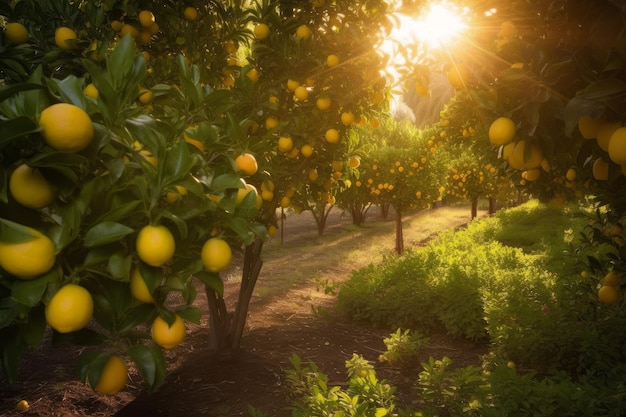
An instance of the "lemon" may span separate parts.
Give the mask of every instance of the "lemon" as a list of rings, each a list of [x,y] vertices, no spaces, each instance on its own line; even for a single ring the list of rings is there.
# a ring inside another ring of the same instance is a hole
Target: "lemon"
[[[134,269],[130,279],[130,290],[135,299],[143,303],[154,303],[155,301],[147,286],[147,285],[138,267],[134,268]]]
[[[469,74],[465,66],[461,65],[457,65],[448,70],[447,77],[449,82],[455,89],[459,90],[464,89],[466,84],[466,80],[469,78]]]
[[[337,55],[333,54],[330,55],[328,55],[326,61],[326,65],[330,68],[332,68],[340,64],[340,59]]]
[[[307,158],[313,155],[314,149],[310,144],[306,143],[302,145],[300,149],[301,154],[306,158]]]
[[[316,100],[316,105],[318,109],[322,111],[326,111],[330,109],[331,103],[331,99],[327,97],[321,97]]]
[[[128,371],[126,365],[122,359],[115,355],[111,355],[102,369],[99,380],[94,390],[97,392],[107,395],[115,395],[126,385],[128,378]]]
[[[139,89],[139,94],[138,99],[140,103],[146,105],[151,104],[154,100],[154,93],[149,89],[143,87]]]
[[[611,160],[617,164],[621,165],[626,164],[626,127],[620,127],[614,131],[609,140],[608,149],[609,156]]]
[[[151,328],[151,335],[154,342],[163,348],[168,350],[174,348],[184,340],[186,330],[184,321],[180,316],[176,315],[174,321],[171,326],[159,315],[154,321]]]
[[[143,10],[138,13],[138,18],[140,25],[144,28],[150,28],[155,22],[155,17],[153,13],[147,10]]]
[[[237,156],[235,160],[235,163],[237,171],[241,172],[248,176],[254,175],[258,170],[258,164],[256,159],[253,154],[248,153],[244,153]]]
[[[60,333],[70,333],[81,329],[85,327],[92,317],[94,305],[91,295],[84,287],[74,284],[67,284],[59,289],[54,295],[45,309],[45,315],[47,323],[54,329]]]
[[[27,228],[33,237],[31,240],[16,243],[0,242],[0,266],[8,272],[16,277],[26,279],[36,277],[49,271],[53,266],[55,262],[55,247],[52,241],[44,234],[32,228]]]
[[[83,90],[83,92],[86,96],[91,98],[96,99],[99,97],[99,92],[93,83],[88,83]]]
[[[137,236],[136,243],[136,247],[137,253],[140,259],[147,264],[155,267],[159,267],[166,263],[173,257],[175,250],[175,241],[171,232],[164,225],[147,225],[140,230]]]
[[[592,171],[593,177],[597,180],[604,181],[608,180],[609,174],[609,164],[601,158],[597,158],[594,162],[592,166]]]
[[[29,404],[26,400],[22,400],[18,402],[15,408],[17,412],[24,412],[29,409],[30,405]]]
[[[296,39],[301,40],[309,39],[310,38],[312,34],[311,30],[308,26],[304,25],[302,25],[297,28],[295,36],[296,36]]]
[[[605,304],[610,304],[608,305],[615,304],[619,299],[619,294],[618,290],[614,287],[609,285],[603,285],[598,291],[598,297],[599,301]]]
[[[498,146],[505,145],[511,142],[515,135],[516,131],[516,127],[514,122],[510,118],[504,117],[500,117],[493,122],[490,126],[488,134],[489,139],[492,144]]]
[[[195,21],[199,18],[199,14],[196,8],[189,6],[184,9],[183,16],[187,21]]]
[[[297,81],[292,79],[288,79],[287,84],[287,89],[292,92],[295,92],[296,88],[297,88],[301,85],[300,82]]]
[[[615,271],[610,271],[605,275],[603,279],[602,284],[606,286],[616,287],[616,288],[620,286],[621,276],[622,274]]]
[[[23,206],[35,209],[41,209],[50,205],[56,199],[56,194],[51,184],[41,173],[38,169],[32,168],[25,164],[22,164],[14,170],[10,177],[9,184],[9,189],[14,199]]]
[[[278,149],[282,152],[286,153],[292,150],[294,145],[292,138],[289,136],[283,136],[279,138],[278,143]]]
[[[601,121],[597,119],[594,119],[590,116],[582,116],[578,121],[578,127],[581,134],[584,139],[592,139],[596,138],[598,129],[601,125]]]
[[[228,243],[224,240],[220,238],[210,238],[204,244],[201,251],[201,259],[204,266],[209,272],[218,272],[224,269],[230,265],[232,258],[232,251]]]
[[[605,151],[608,151],[609,143],[612,136],[618,129],[622,127],[621,122],[602,122],[598,128],[596,136],[597,142],[600,148]]]
[[[252,81],[254,83],[256,83],[259,79],[259,73],[257,69],[256,68],[252,68],[246,73],[246,77]]]
[[[120,30],[120,36],[130,35],[134,39],[138,37],[140,33],[138,29],[132,25],[128,24],[123,24]]]
[[[276,128],[279,124],[279,119],[274,116],[269,116],[265,121],[265,125],[268,130]]]
[[[88,114],[80,108],[74,105],[66,103],[58,103],[48,107],[42,111],[39,121],[42,135],[47,144],[57,151],[65,153],[72,153],[79,152],[87,147],[93,139],[94,135],[94,129],[93,124]]]
[[[27,43],[29,39],[29,35],[28,31],[25,26],[20,23],[13,22],[6,25],[5,34],[7,40],[9,44],[18,45]]]
[[[55,30],[55,42],[58,47],[63,50],[69,50],[74,48],[77,37],[76,32],[70,28],[66,27],[60,27]]]
[[[354,123],[355,121],[355,117],[353,113],[349,111],[347,112],[343,112],[341,115],[341,122],[346,126],[348,126]]]
[[[302,86],[298,86],[294,91],[294,94],[297,100],[300,101],[304,101],[308,99],[308,91],[305,86],[300,85]]]
[[[255,26],[253,31],[256,39],[259,40],[264,40],[268,37],[270,33],[270,29],[269,26],[263,23],[260,23]]]
[[[337,143],[339,140],[339,136],[340,138],[339,132],[335,129],[331,128],[326,131],[325,136],[325,140],[329,143]]]

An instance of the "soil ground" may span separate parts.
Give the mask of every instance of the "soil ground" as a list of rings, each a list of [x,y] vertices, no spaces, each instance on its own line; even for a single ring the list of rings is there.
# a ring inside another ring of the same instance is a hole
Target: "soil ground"
[[[156,394],[146,394],[136,370],[131,369],[129,382],[122,392],[112,398],[97,394],[77,380],[75,366],[82,347],[52,348],[45,344],[37,351],[29,352],[23,364],[18,385],[10,389],[0,379],[0,416],[16,416],[15,405],[22,399],[29,401],[30,409],[22,415],[37,416],[134,416],[225,416],[248,416],[247,406],[251,405],[271,417],[291,417],[289,390],[284,377],[294,353],[305,362],[312,361],[328,376],[331,385],[345,384],[345,361],[356,353],[373,362],[379,377],[398,387],[399,401],[410,401],[411,391],[418,369],[406,371],[378,362],[378,356],[386,350],[383,341],[394,329],[378,329],[354,322],[337,311],[333,287],[350,277],[350,271],[380,260],[394,249],[394,220],[384,220],[374,208],[361,228],[353,226],[349,217],[336,208],[331,211],[323,237],[318,237],[315,223],[310,213],[286,216],[283,226],[283,237],[277,236],[264,245],[265,262],[250,305],[249,316],[240,349],[233,354],[217,356],[209,351],[207,324],[207,301],[201,288],[196,303],[204,312],[201,325],[189,325],[186,338],[181,345],[165,354],[168,359],[168,377]],[[440,207],[404,217],[405,248],[421,246],[442,230],[463,226],[471,220],[469,207]],[[429,334],[429,345],[421,353],[423,358],[448,356],[458,365],[477,364],[486,347],[448,338],[445,334]],[[237,298],[238,270],[236,266],[224,276],[226,304],[233,306]],[[479,218],[487,214],[479,211]]]

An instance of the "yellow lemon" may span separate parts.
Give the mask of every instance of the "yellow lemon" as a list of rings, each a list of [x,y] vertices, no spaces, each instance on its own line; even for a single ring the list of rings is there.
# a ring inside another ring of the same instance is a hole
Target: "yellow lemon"
[[[183,16],[185,20],[190,21],[195,21],[198,19],[199,15],[197,9],[193,7],[189,6],[184,9]]]
[[[256,159],[253,154],[248,153],[244,153],[237,156],[235,160],[236,170],[248,176],[253,176],[258,170],[258,164]]]
[[[154,321],[151,328],[151,335],[154,342],[163,348],[168,350],[174,348],[184,340],[186,330],[184,321],[180,316],[176,315],[174,321],[171,326],[159,315]]]
[[[7,40],[9,44],[18,45],[27,43],[29,39],[29,35],[28,31],[25,26],[20,23],[13,22],[6,25],[5,34]]]
[[[14,170],[10,177],[9,184],[9,190],[14,199],[23,206],[35,209],[41,209],[50,205],[56,199],[56,194],[51,184],[41,173],[38,169],[32,168],[25,164],[22,164]]]
[[[147,264],[152,266],[159,267],[169,261],[173,256],[175,252],[175,241],[171,232],[164,225],[147,225],[140,230],[137,236],[136,243],[136,250],[139,258]]]
[[[610,159],[617,164],[621,165],[626,164],[626,127],[622,127],[615,130],[611,136],[609,140],[608,151]]]
[[[490,126],[488,134],[489,139],[492,144],[497,146],[509,144],[513,139],[515,135],[516,131],[516,127],[514,122],[510,118],[504,117],[500,117],[493,122]]]
[[[55,262],[55,247],[53,242],[44,234],[32,228],[27,228],[33,238],[26,241],[13,243],[5,242],[0,242],[0,266],[11,274],[19,278],[26,279],[32,278],[48,272],[53,266]]]
[[[201,251],[201,259],[204,266],[209,272],[218,272],[224,269],[230,265],[232,258],[232,251],[229,244],[224,240],[220,238],[210,238],[204,244]]]
[[[131,276],[130,281],[130,290],[135,299],[143,303],[154,303],[155,301],[147,286],[146,282],[141,274],[139,267],[135,267]]]
[[[70,333],[81,329],[85,327],[92,317],[94,305],[91,295],[84,287],[74,284],[67,284],[59,289],[53,296],[48,304],[45,308],[45,315],[47,323],[54,329],[60,333]]]
[[[115,355],[110,356],[102,370],[99,381],[94,389],[97,392],[107,395],[116,395],[126,385],[128,378],[128,371],[126,365],[122,359]]]
[[[42,129],[41,134],[48,145],[59,152],[70,153],[78,152],[86,148],[91,142],[94,136],[94,129],[93,124],[88,114],[80,108],[74,105],[66,103],[58,103],[48,107],[42,111],[39,121],[39,124]]]
[[[253,31],[256,39],[259,40],[264,40],[268,37],[270,33],[270,29],[269,26],[263,23],[260,23],[255,26]]]
[[[60,27],[55,30],[55,42],[57,46],[61,49],[65,50],[69,50],[74,48],[77,37],[76,32],[70,28],[66,27]]]
[[[339,140],[340,136],[339,132],[335,129],[331,128],[326,131],[325,136],[325,140],[329,143],[337,143]]]

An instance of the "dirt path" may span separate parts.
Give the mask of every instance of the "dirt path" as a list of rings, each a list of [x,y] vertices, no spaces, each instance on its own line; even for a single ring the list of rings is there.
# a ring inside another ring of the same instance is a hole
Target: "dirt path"
[[[78,415],[103,416],[247,416],[247,406],[252,405],[273,417],[287,417],[292,413],[284,408],[291,403],[285,381],[285,371],[291,368],[289,359],[295,353],[305,361],[314,361],[329,377],[331,383],[338,384],[345,382],[344,364],[355,352],[374,362],[384,350],[383,338],[389,335],[390,329],[376,329],[355,324],[335,311],[334,287],[349,277],[351,271],[381,260],[385,254],[392,254],[394,242],[394,224],[392,220],[382,220],[376,212],[370,213],[367,222],[360,228],[351,225],[351,220],[336,209],[331,214],[323,237],[318,237],[314,220],[309,213],[288,216],[284,223],[284,242],[277,237],[266,243],[264,250],[265,263],[250,306],[250,313],[240,352],[230,357],[216,357],[208,351],[207,316],[203,316],[201,326],[189,325],[188,334],[182,345],[167,353],[169,370],[165,383],[156,394],[150,396],[143,392],[140,379],[134,375],[124,392],[113,398],[95,395],[91,390],[75,380],[71,351],[56,351],[53,357],[35,354],[30,367],[37,371],[23,379],[20,388],[6,396],[0,391],[0,415],[12,416],[12,406],[22,397],[32,404],[28,414],[35,416],[63,416]],[[405,247],[419,246],[443,230],[461,226],[471,221],[469,208],[444,207],[407,216],[404,221]],[[463,362],[474,362],[483,349],[462,341],[452,341],[440,334],[430,337],[430,347],[423,353],[436,357],[445,355]],[[376,367],[381,377],[409,391],[413,380],[397,370],[377,363]],[[224,277],[226,301],[232,305],[237,295],[237,267]],[[206,313],[208,305],[200,291],[196,304]]]

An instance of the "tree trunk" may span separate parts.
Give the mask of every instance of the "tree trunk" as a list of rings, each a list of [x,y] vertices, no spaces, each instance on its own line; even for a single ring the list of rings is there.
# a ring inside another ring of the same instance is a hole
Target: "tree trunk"
[[[492,197],[490,197],[489,200],[489,209],[488,213],[489,215],[493,215],[496,211],[496,199]]]
[[[328,218],[330,212],[335,205],[330,205],[327,210],[325,202],[324,204],[316,204],[313,210],[311,210],[313,216],[317,226],[319,236],[322,236],[325,229],[326,222]]]
[[[388,203],[381,203],[380,206],[381,212],[381,216],[383,219],[387,219],[389,215],[390,204]]]
[[[238,300],[235,310],[232,314],[228,312],[223,296],[208,286],[205,286],[209,309],[209,345],[211,350],[221,352],[228,350],[235,350],[239,348],[241,339],[245,325],[251,297],[263,264],[260,254],[263,246],[263,240],[257,237],[253,243],[245,247],[242,276]]]
[[[472,220],[477,217],[477,212],[478,200],[479,199],[475,198],[473,200],[472,198],[471,211],[471,218]]]
[[[403,232],[401,212],[400,208],[396,208],[395,224],[396,234],[396,241],[395,250],[398,255],[403,255],[404,251]]]

